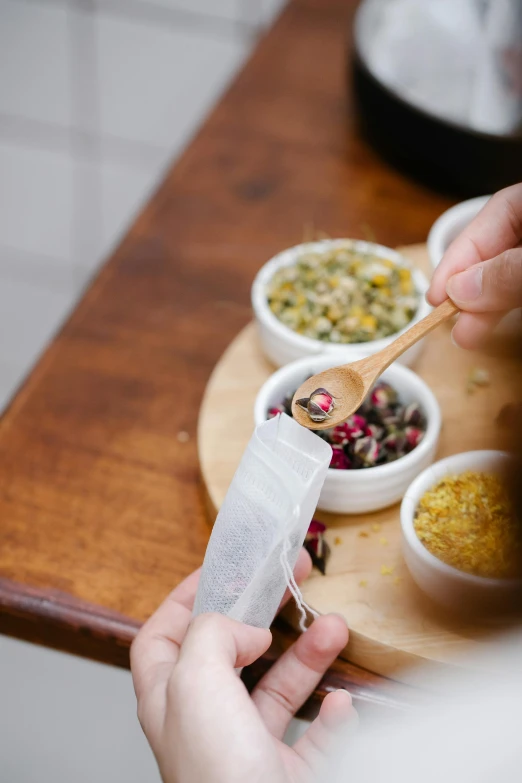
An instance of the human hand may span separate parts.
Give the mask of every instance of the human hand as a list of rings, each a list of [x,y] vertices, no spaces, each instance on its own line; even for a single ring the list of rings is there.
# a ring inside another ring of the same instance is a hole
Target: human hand
[[[476,217],[450,245],[434,274],[427,296],[428,301],[435,306],[440,305],[448,296],[462,309],[452,333],[453,340],[461,347],[471,349],[479,347],[483,340],[509,310],[522,306],[522,182],[500,191],[491,198]]]
[[[192,619],[192,609],[200,573],[196,571],[173,591],[139,632],[131,648],[131,665],[141,725],[157,759],[164,783],[255,783],[259,781],[274,783],[298,783],[317,780],[325,758],[340,732],[355,716],[349,693],[341,690],[327,695],[316,719],[292,749],[283,744],[282,739],[293,715],[309,696],[329,666],[347,643],[348,632],[344,619],[335,615],[321,616],[272,667],[249,695],[235,670],[253,662],[268,649],[271,641],[270,631],[247,626],[217,614],[205,614]],[[296,581],[302,581],[311,570],[310,556],[302,549],[295,570]]]

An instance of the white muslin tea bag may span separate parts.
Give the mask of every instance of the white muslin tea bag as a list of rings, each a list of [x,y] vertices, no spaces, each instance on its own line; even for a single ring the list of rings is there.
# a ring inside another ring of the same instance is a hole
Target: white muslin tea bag
[[[217,612],[253,626],[268,628],[273,620],[286,587],[290,589],[301,611],[301,627],[306,628],[306,607],[293,577],[293,568],[315,510],[331,458],[331,447],[319,437],[301,426],[287,415],[281,414],[257,427],[243,455],[216,520],[206,552],[193,613]]]

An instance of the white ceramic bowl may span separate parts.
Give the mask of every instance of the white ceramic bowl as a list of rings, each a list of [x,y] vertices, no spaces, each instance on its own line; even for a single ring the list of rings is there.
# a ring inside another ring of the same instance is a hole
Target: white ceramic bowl
[[[400,500],[413,478],[433,462],[438,442],[441,424],[441,416],[438,404],[432,392],[422,379],[403,365],[394,362],[383,374],[382,378],[397,390],[402,401],[406,403],[416,401],[420,403],[427,417],[427,430],[421,442],[413,451],[394,462],[376,467],[353,470],[328,470],[317,507],[328,512],[352,514],[370,512],[392,505]],[[264,384],[257,395],[254,412],[256,426],[266,420],[268,408],[281,402],[288,392],[294,392],[305,379],[311,375],[334,366],[343,361],[343,357],[324,355],[298,360],[276,371]]]
[[[446,475],[470,471],[499,473],[505,466],[509,456],[505,451],[483,450],[456,454],[441,460],[428,468],[415,479],[405,494],[401,507],[401,522],[403,538],[403,554],[410,573],[421,590],[439,604],[452,610],[471,609],[478,607],[484,610],[498,606],[503,608],[516,591],[520,589],[522,580],[495,579],[477,576],[463,572],[441,561],[426,549],[417,536],[414,527],[414,518],[419,501],[425,492]]]
[[[431,309],[425,300],[424,295],[428,287],[428,281],[421,271],[412,267],[406,259],[395,251],[380,245],[358,240],[339,239],[326,240],[298,245],[281,252],[268,261],[259,271],[252,286],[252,304],[263,350],[267,357],[278,367],[300,358],[325,353],[332,353],[336,356],[343,356],[345,361],[350,361],[360,355],[361,350],[373,354],[390,344],[403,330],[387,338],[364,343],[344,344],[327,343],[300,335],[282,323],[271,311],[268,305],[266,292],[269,281],[280,267],[293,265],[302,254],[308,252],[324,252],[331,248],[344,247],[348,246],[363,253],[371,253],[379,257],[389,259],[400,265],[411,269],[415,286],[420,295],[420,300],[417,312],[407,328],[428,314]],[[401,364],[409,365],[413,363],[422,349],[421,340],[400,357]]]
[[[474,218],[487,202],[491,196],[482,196],[459,203],[441,214],[430,230],[427,240],[428,251],[431,263],[434,270],[440,262],[446,250],[451,243]]]

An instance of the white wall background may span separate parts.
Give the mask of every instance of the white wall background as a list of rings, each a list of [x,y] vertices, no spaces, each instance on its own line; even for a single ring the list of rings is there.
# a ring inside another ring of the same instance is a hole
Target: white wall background
[[[0,0],[0,413],[76,301],[89,280],[112,249],[169,164],[177,157],[250,51],[260,33],[284,5],[284,0]],[[0,783],[159,783],[158,773],[135,716],[135,704],[129,673],[0,637]]]

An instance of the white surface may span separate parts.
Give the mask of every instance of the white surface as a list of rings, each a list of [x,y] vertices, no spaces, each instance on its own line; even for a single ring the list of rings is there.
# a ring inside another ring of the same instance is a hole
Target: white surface
[[[68,313],[73,304],[70,292],[43,287],[17,281],[3,280],[0,286],[0,356],[2,360],[20,366],[22,358],[28,368],[34,363]]]
[[[25,365],[18,366],[2,360],[0,363],[0,411],[6,407],[13,395],[25,376]]]
[[[100,166],[101,184],[102,232],[102,245],[105,250],[112,248],[119,238],[132,223],[146,200],[150,196],[158,181],[156,173],[145,166],[131,166],[118,163],[106,162]]]
[[[16,0],[2,0],[0,7],[0,112],[18,115],[45,122],[69,125],[71,117],[69,59],[69,44],[67,20],[67,5],[33,4]]]
[[[70,155],[66,152],[50,152],[43,150],[21,148],[11,144],[4,144],[0,142],[0,244],[43,255],[47,255],[68,264],[70,260],[70,249],[72,226],[72,211],[73,167]]]
[[[160,777],[136,716],[136,702],[129,672],[95,663],[17,641],[0,636],[0,776],[3,783],[131,783],[160,783]]]
[[[100,120],[102,133],[164,147],[176,153],[182,148],[243,60],[245,49],[244,42],[210,37],[191,28],[181,32],[173,28],[145,27],[136,21],[114,17],[100,17],[98,21],[98,69],[100,82]]]
[[[157,183],[169,161],[178,154],[254,44],[253,28],[236,22],[252,18],[253,0],[198,0],[153,0],[73,3],[32,0],[1,0],[0,5],[0,413],[84,288]],[[128,673],[0,638],[0,778],[3,783],[159,783],[159,775],[135,717],[135,701]],[[191,14],[174,13],[168,21],[153,9],[157,4],[190,6]]]
[[[352,514],[374,511],[391,505],[399,501],[414,478],[432,463],[436,452],[441,426],[441,413],[436,398],[422,379],[409,369],[396,362],[383,373],[382,379],[391,384],[398,392],[401,400],[406,403],[416,401],[420,403],[427,417],[428,425],[425,435],[421,442],[412,452],[390,464],[357,470],[345,470],[329,469],[319,499],[318,508],[326,512]],[[296,361],[280,369],[267,380],[260,390],[255,401],[254,416],[256,426],[266,420],[267,410],[273,405],[279,405],[287,394],[295,391],[308,377],[345,361],[343,356],[324,355]],[[347,361],[353,361],[353,354],[349,354]]]
[[[233,21],[237,20],[243,9],[246,3],[236,0],[140,0],[144,3],[154,5],[159,5],[172,10],[183,11],[199,14],[211,17],[218,17]],[[102,6],[104,0],[98,0]]]
[[[428,251],[431,263],[434,269],[438,265],[449,246],[474,218],[487,202],[491,196],[481,196],[459,203],[447,210],[439,216],[431,228],[427,240]]]
[[[499,473],[504,469],[509,456],[504,452],[489,450],[459,453],[438,461],[418,476],[408,489],[402,502],[400,514],[403,537],[403,551],[406,563],[414,580],[420,588],[436,602],[453,610],[466,610],[476,602],[483,608],[492,601],[498,601],[498,607],[505,607],[505,603],[517,584],[515,580],[492,579],[471,575],[446,564],[430,553],[419,540],[414,529],[414,519],[417,506],[424,493],[446,475],[461,473],[468,470],[482,472]]]
[[[384,348],[405,331],[428,314],[431,309],[425,299],[424,294],[428,288],[428,281],[421,271],[412,267],[406,259],[394,250],[380,245],[360,240],[342,239],[327,240],[293,246],[279,253],[267,262],[259,271],[252,285],[251,300],[263,350],[267,357],[278,367],[298,359],[330,352],[333,356],[342,357],[345,363],[355,360],[362,353],[375,353]],[[266,293],[267,286],[278,268],[295,264],[300,255],[306,252],[324,252],[333,248],[347,246],[361,252],[392,260],[397,264],[411,269],[415,286],[420,295],[420,300],[417,312],[406,328],[387,338],[362,343],[338,344],[312,339],[299,334],[282,323],[271,311],[268,305]],[[406,365],[413,364],[421,351],[423,341],[419,341],[400,357],[399,362]]]

